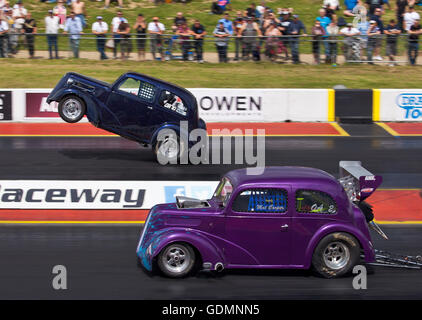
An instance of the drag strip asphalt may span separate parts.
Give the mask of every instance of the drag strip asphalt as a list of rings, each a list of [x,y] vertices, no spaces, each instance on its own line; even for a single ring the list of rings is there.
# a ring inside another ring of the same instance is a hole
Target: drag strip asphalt
[[[151,150],[119,137],[94,138],[50,137],[1,137],[0,142],[0,180],[22,179],[27,180],[192,180],[218,180],[221,175],[232,169],[245,166],[234,164],[234,153],[230,164],[182,165],[172,165],[162,166],[156,162]],[[422,140],[418,137],[393,137],[381,136],[321,137],[266,137],[265,142],[265,165],[290,165],[315,167],[337,175],[339,160],[360,160],[369,171],[384,176],[383,188],[422,188]],[[234,150],[234,139],[232,145]]]
[[[0,299],[220,299],[399,299],[422,299],[422,270],[408,270],[380,267],[373,267],[368,277],[366,290],[354,290],[352,284],[352,277],[336,279],[323,279],[315,276],[309,271],[268,270],[264,271],[248,270],[226,271],[216,276],[205,272],[188,278],[174,280],[155,275],[151,276],[137,266],[135,252],[142,226],[123,226],[119,225],[99,226],[47,226],[9,225],[0,227]],[[422,254],[422,226],[382,226],[391,240],[384,240],[375,234],[372,235],[376,248],[406,254]],[[52,286],[53,277],[52,270],[55,265],[64,265],[67,270],[67,290],[54,290]]]

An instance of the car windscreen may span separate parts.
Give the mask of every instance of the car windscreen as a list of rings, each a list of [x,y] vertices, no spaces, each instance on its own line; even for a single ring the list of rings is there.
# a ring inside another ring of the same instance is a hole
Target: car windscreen
[[[218,185],[214,194],[214,198],[219,202],[223,204],[225,207],[233,191],[233,187],[231,182],[230,181],[227,177],[223,177]]]

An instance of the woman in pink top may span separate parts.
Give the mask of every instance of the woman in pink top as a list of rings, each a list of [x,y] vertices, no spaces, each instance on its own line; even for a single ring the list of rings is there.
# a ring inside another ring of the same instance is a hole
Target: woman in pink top
[[[53,12],[55,15],[59,17],[59,23],[62,27],[65,24],[67,11],[66,7],[63,4],[63,0],[59,0],[58,3],[58,5],[54,7]]]

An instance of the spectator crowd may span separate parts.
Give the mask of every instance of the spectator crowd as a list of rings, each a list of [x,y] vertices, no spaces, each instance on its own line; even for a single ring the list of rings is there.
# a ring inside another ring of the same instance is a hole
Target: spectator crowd
[[[270,8],[264,0],[257,6],[254,2],[244,9],[235,11],[229,0],[216,1],[212,3],[210,13],[218,15],[218,20],[213,30],[207,30],[198,18],[189,23],[182,12],[178,12],[168,30],[158,17],[154,17],[148,22],[141,12],[131,24],[121,11],[122,0],[118,1],[119,9],[111,21],[106,21],[99,15],[92,24],[88,25],[85,2],[81,0],[58,0],[55,6],[49,10],[41,23],[48,49],[50,59],[59,59],[59,35],[65,34],[74,58],[79,58],[81,37],[85,34],[95,35],[97,49],[100,59],[108,59],[107,47],[110,51],[114,59],[128,59],[131,52],[135,50],[140,61],[146,58],[147,40],[153,58],[159,60],[172,59],[174,48],[180,48],[181,54],[180,59],[204,62],[204,41],[213,41],[218,55],[219,62],[225,63],[229,61],[228,50],[231,44],[234,51],[234,60],[249,60],[260,61],[263,55],[274,62],[278,59],[285,61],[290,60],[295,64],[301,63],[300,54],[300,47],[310,43],[314,64],[326,63],[335,66],[341,48],[347,62],[366,62],[370,64],[384,61],[381,49],[385,47],[385,55],[390,66],[395,66],[398,52],[398,39],[406,39],[408,60],[411,65],[416,65],[419,48],[419,38],[422,33],[419,14],[417,8],[422,4],[421,0],[395,0],[395,18],[385,22],[383,17],[387,10],[392,10],[389,0],[332,0],[323,0],[311,27],[307,28],[293,8]],[[24,45],[28,51],[30,58],[34,58],[38,22],[34,20],[22,1],[18,0],[13,6],[6,0],[0,0],[0,58],[11,57]],[[108,8],[110,1],[106,0],[104,8]]]

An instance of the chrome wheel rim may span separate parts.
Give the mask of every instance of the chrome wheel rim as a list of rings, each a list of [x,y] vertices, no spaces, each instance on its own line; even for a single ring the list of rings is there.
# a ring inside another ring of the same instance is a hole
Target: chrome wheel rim
[[[334,270],[342,269],[348,262],[350,258],[350,251],[348,247],[344,243],[340,242],[332,242],[328,244],[323,253],[323,258],[326,266]]]
[[[82,111],[82,106],[80,102],[78,100],[74,99],[69,99],[65,101],[62,111],[66,118],[73,120],[77,119],[81,115]]]
[[[178,245],[172,245],[166,249],[162,257],[163,266],[171,273],[181,273],[185,271],[189,267],[191,260],[191,256],[189,252],[185,247]]]
[[[162,143],[160,146],[160,152],[165,158],[170,159],[177,157],[179,150],[178,140],[172,137],[167,137]]]

